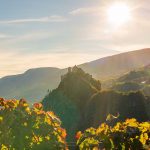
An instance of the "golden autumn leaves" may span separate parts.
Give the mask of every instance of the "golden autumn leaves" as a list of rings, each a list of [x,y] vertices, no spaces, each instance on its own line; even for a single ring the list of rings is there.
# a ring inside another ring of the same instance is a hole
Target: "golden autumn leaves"
[[[24,99],[18,100],[5,100],[2,98],[0,98],[0,149],[11,149],[15,150],[22,149],[28,150],[43,149],[60,149],[64,150],[67,149],[66,140],[65,142],[66,136],[66,130],[62,128],[61,127],[61,122],[53,112],[45,112],[41,103],[35,103],[31,109]]]
[[[150,122],[146,122],[140,123],[135,120],[137,119],[128,119],[124,122],[119,122],[113,127],[109,126],[106,124],[101,124],[101,126],[96,129],[95,128],[91,128],[87,129],[84,133],[78,132],[76,136],[78,140],[77,143],[80,148],[81,149],[85,149],[89,150],[94,149],[132,149],[130,150],[139,149],[149,149],[150,147]]]
[[[35,103],[31,108],[24,99],[18,100],[6,100],[0,97],[0,149],[11,150],[18,150],[22,149],[27,150],[55,149],[66,150],[68,149],[66,141],[66,137],[67,135],[66,130],[61,127],[61,122],[57,116],[53,112],[49,111],[44,111],[42,103]],[[119,122],[113,127],[109,126],[104,123],[100,125],[97,129],[91,127],[83,132],[80,131],[76,133],[77,145],[80,150],[95,150],[106,149],[110,150],[117,149],[148,149],[150,144],[150,122],[146,122],[140,123],[135,120],[137,119],[128,119],[124,122]]]

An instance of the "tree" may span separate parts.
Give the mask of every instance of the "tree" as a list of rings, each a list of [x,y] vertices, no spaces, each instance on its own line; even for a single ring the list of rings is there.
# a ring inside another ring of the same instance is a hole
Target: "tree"
[[[66,131],[60,127],[61,123],[59,119],[55,116],[53,112],[47,112],[43,111],[43,107],[41,103],[35,103],[33,107],[34,108],[29,108],[29,107],[25,100],[22,99],[18,101],[19,100],[5,100],[2,98],[0,98],[0,145],[1,149],[5,148],[11,150],[13,149],[18,150],[24,149],[25,150],[40,150],[42,149],[47,150],[60,149],[64,150],[67,149],[66,142],[65,144]]]

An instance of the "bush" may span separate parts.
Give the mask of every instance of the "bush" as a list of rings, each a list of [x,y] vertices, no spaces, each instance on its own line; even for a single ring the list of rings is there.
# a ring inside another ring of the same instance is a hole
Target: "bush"
[[[53,112],[47,112],[43,111],[43,108],[42,104],[38,103],[34,104],[33,108],[29,108],[29,107],[25,100],[22,99],[18,101],[19,100],[5,100],[2,98],[0,98],[0,147],[1,149],[18,150],[50,150],[58,149],[62,150],[66,150],[67,148],[65,141],[66,135],[66,131],[60,127],[61,123],[59,119],[55,116]]]
[[[84,133],[82,133],[79,131],[76,136],[77,140],[77,145],[78,145],[80,150],[85,150],[83,149],[90,150],[96,149],[94,150],[102,149],[111,150],[109,149],[119,150],[123,150],[128,149],[132,150],[141,149],[149,149],[150,147],[150,124],[149,122],[145,122],[141,123],[137,122],[136,119],[128,119],[124,122],[119,122],[113,127],[109,126],[106,124],[105,123],[96,129],[95,128],[91,128],[87,129]]]

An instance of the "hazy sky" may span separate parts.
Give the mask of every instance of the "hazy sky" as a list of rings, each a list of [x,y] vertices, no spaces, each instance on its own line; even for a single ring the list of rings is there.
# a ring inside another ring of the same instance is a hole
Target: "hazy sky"
[[[30,68],[41,67],[60,67],[62,68],[93,60],[101,57],[131,50],[150,47],[150,6],[150,0],[125,0],[55,0],[0,0],[0,57],[1,61],[0,66],[0,77],[5,75],[21,73]],[[119,3],[122,2],[130,9],[130,20],[119,26],[115,26],[109,21],[107,12],[114,3]]]

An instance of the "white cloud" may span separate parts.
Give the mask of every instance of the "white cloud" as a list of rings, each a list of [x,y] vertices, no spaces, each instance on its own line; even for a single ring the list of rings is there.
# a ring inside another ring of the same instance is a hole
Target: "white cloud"
[[[0,43],[0,50],[4,49],[8,49],[11,45],[11,50],[12,48],[12,46],[23,43],[25,43],[33,41],[38,41],[44,39],[51,38],[51,37],[56,35],[52,32],[44,30],[40,30],[36,31],[31,31],[30,33],[26,33],[21,35],[6,35],[0,34],[0,39],[3,38],[2,42],[1,40]]]
[[[54,35],[52,32],[46,31],[33,31],[29,33],[28,33],[18,36],[17,36],[11,41],[14,42],[23,42],[21,41],[25,42],[28,41],[37,40],[44,39],[50,37]]]
[[[52,16],[43,17],[39,18],[35,18],[23,19],[9,20],[2,20],[1,19],[0,24],[18,24],[27,23],[40,22],[38,23],[42,22],[40,23],[54,22],[63,22],[68,20],[65,18],[66,17],[54,15]]]
[[[0,39],[5,39],[12,38],[12,36],[11,35],[3,34],[5,33],[0,33]]]
[[[77,15],[90,14],[100,14],[100,13],[102,9],[102,7],[81,7],[83,8],[78,8],[74,10],[72,10],[69,14],[73,15]]]

